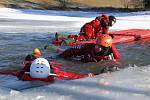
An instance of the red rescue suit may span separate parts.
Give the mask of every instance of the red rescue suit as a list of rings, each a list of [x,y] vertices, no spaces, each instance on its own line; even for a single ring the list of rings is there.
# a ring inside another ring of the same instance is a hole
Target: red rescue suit
[[[81,59],[79,59],[83,62],[96,62],[102,60],[102,59],[107,60],[109,59],[109,55],[113,55],[113,59],[110,60],[118,60],[120,57],[120,55],[114,44],[110,47],[103,47],[99,48],[102,50],[100,52],[96,52],[95,48],[96,44],[87,44],[83,45],[79,48],[70,48],[65,51],[58,56],[68,59],[66,58],[71,58],[72,56],[72,58],[80,56]]]
[[[105,15],[101,15],[103,16],[97,17],[93,20],[91,22],[87,23],[84,25],[83,26],[80,31],[79,35],[81,35],[85,37],[87,39],[95,39],[96,38],[98,34],[107,34],[108,33],[109,25],[109,17]]]

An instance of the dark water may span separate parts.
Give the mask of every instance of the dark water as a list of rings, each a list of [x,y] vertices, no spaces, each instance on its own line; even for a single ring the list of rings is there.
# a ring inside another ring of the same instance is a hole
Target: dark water
[[[144,40],[131,42],[122,44],[120,44],[117,46],[120,52],[122,57],[120,61],[122,63],[128,65],[126,64],[134,65],[134,64],[138,66],[141,66],[150,65],[150,39],[146,39]]]
[[[57,54],[48,50],[44,50],[44,46],[48,44],[49,44],[50,40],[51,40],[49,35],[51,34],[47,33],[0,33],[0,64],[1,70],[4,69],[11,70],[15,70],[22,66],[22,63],[24,59],[27,54],[31,54],[33,49],[34,48],[38,47],[42,51],[42,55],[43,57],[48,59],[50,56],[54,56],[57,55]],[[122,56],[120,62],[121,65],[124,66],[134,65],[134,64],[138,66],[150,65],[150,39],[143,41],[139,41],[121,44],[118,44],[117,47]],[[108,62],[96,63],[89,63],[85,64],[78,62],[65,61],[63,60],[55,59],[55,60],[64,64],[64,69],[67,70],[71,70],[77,72],[83,73],[88,72],[95,72],[99,66],[110,66],[110,63]]]
[[[34,48],[39,47],[37,48],[43,49],[43,45],[46,44],[46,40],[48,42],[46,38],[47,37],[46,34],[42,33],[0,33],[0,56],[1,54],[0,59],[0,66],[5,66],[3,67],[10,66],[14,67],[19,66],[23,64],[21,64],[24,58],[27,54],[31,54],[33,49]],[[43,53],[44,55],[44,52]]]

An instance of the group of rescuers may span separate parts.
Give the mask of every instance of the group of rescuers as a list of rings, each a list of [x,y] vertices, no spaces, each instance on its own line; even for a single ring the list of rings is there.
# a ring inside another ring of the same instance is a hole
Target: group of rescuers
[[[112,41],[113,40],[113,36],[109,34],[108,33],[109,27],[113,26],[116,22],[116,18],[113,16],[112,15],[110,16],[103,14],[102,15],[97,17],[93,20],[90,22],[84,24],[81,28],[79,34],[79,36],[83,36],[86,39],[96,39],[96,43],[83,44],[80,46],[76,47],[72,47],[67,49],[57,56],[65,59],[77,57],[80,57],[80,60],[83,62],[97,62],[103,60],[118,60],[120,57],[120,55],[118,51]],[[21,79],[21,77],[25,72],[30,70],[30,66],[33,60],[34,60],[37,58],[41,57],[41,53],[39,49],[37,48],[35,48],[32,54],[25,57],[25,61],[24,61],[26,65],[27,66],[22,69],[23,70],[25,71],[21,72],[20,72],[19,76]]]

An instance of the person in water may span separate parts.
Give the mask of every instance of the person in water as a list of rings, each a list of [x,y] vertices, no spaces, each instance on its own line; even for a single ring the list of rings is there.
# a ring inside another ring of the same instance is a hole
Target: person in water
[[[109,27],[112,27],[116,22],[116,18],[113,16],[112,15],[108,16],[103,14],[103,15],[97,17],[93,20],[92,21],[85,24],[84,24],[80,30],[80,31],[79,35],[82,36],[84,36],[84,38],[89,39],[93,39],[98,38],[96,37],[100,34],[108,34]]]
[[[21,78],[24,74],[26,72],[30,72],[30,68],[32,61],[33,61],[37,58],[41,57],[41,53],[39,49],[38,48],[34,48],[33,53],[26,56],[24,62],[24,66],[21,70],[18,76],[19,79],[21,79]]]
[[[72,48],[70,48],[66,50],[57,56],[67,59],[78,57],[82,59],[79,59],[83,62],[97,62],[101,60],[118,60],[120,57],[120,55],[114,44],[112,42],[113,40],[111,36],[107,34],[101,34],[101,36],[96,39],[96,43],[85,44],[77,47],[76,49],[76,47]]]

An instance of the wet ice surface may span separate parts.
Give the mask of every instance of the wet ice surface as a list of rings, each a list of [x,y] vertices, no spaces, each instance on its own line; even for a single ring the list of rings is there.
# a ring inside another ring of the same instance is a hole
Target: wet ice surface
[[[149,82],[150,83],[149,76],[150,78],[150,61],[149,63],[150,55],[150,44],[149,40],[145,41],[140,41],[129,43],[116,45],[122,56],[121,61],[120,61],[123,67],[127,67],[119,71],[111,73],[102,74],[94,77],[88,78],[69,81],[58,80],[53,84],[43,86],[19,91],[6,87],[12,85],[11,82],[16,84],[20,88],[21,86],[30,85],[30,82],[18,81],[15,77],[9,76],[3,77],[1,75],[0,82],[0,99],[3,100],[20,100],[20,99],[25,100],[60,100],[121,100],[150,100]],[[50,33],[59,32],[59,33],[68,32],[70,33],[73,32],[77,33],[82,25],[89,20],[99,14],[93,13],[87,18],[86,16],[85,20],[81,19],[85,14],[87,17],[87,14],[80,12],[70,13],[74,18],[74,15],[78,15],[79,18],[75,18],[72,21],[67,11],[65,15],[69,16],[65,20],[62,18],[57,20],[58,17],[54,20],[48,18],[55,18],[53,17],[45,17],[50,16],[50,12],[45,14],[42,10],[41,12],[35,11],[36,12],[30,11],[31,12],[25,11],[23,12],[17,11],[17,15],[19,14],[20,16],[15,16],[16,10],[13,10],[13,14],[11,11],[5,15],[0,12],[0,56],[0,66],[9,67],[9,71],[10,69],[14,70],[15,67],[21,67],[21,64],[24,58],[27,54],[32,53],[32,48],[38,47],[42,50],[43,56],[48,58],[48,56],[53,55],[52,52],[44,50],[44,45],[48,44],[50,39],[49,38]],[[118,19],[117,23],[111,30],[125,29],[132,28],[146,28],[150,29],[149,20],[150,15],[149,12],[139,12],[135,13],[125,13],[123,14],[115,13]],[[71,70],[83,73],[90,72],[90,71],[97,72],[99,65],[91,63],[85,64],[76,63],[61,61],[65,63],[66,66],[65,70]],[[35,18],[31,15],[38,12],[37,16],[44,13],[43,18],[39,17]],[[53,16],[57,15],[61,18],[58,12],[53,11]],[[21,17],[24,12],[27,14],[32,14],[29,16]],[[2,86],[6,81],[9,85]],[[146,20],[141,23],[141,19]],[[70,67],[74,65],[75,67]]]

